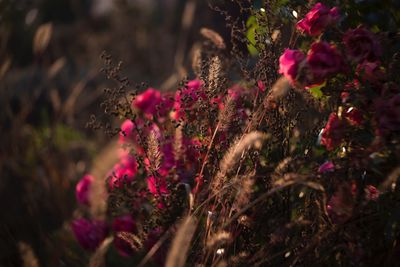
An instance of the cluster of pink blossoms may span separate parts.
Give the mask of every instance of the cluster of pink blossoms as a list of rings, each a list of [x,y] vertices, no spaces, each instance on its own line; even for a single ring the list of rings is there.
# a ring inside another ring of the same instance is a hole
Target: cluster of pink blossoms
[[[177,123],[184,125],[186,122],[198,119],[196,111],[200,102],[207,103],[221,113],[228,96],[235,102],[236,117],[243,120],[247,119],[247,113],[244,105],[245,99],[254,97],[256,90],[248,90],[236,85],[229,89],[226,96],[222,95],[208,100],[202,81],[196,79],[188,82],[186,86],[180,89],[174,94],[161,92],[153,88],[149,88],[135,97],[131,104],[132,109],[136,112],[135,120],[127,119],[121,124],[119,138],[122,148],[119,152],[119,160],[109,172],[106,178],[108,191],[121,190],[133,183],[146,186],[139,189],[138,199],[132,200],[132,207],[136,208],[145,202],[156,203],[155,208],[161,209],[165,208],[161,198],[170,194],[170,185],[184,183],[193,186],[193,191],[198,190],[202,183],[201,179],[195,179],[204,155],[200,154],[201,147],[206,147],[212,134],[211,126],[206,132],[207,136],[200,139],[196,136],[191,138],[184,134],[177,136],[171,128],[175,129]],[[123,232],[136,233],[136,223],[133,217],[127,214],[113,219],[112,224],[102,221],[81,218],[73,221],[71,227],[78,241],[82,247],[88,250],[95,250],[111,231],[114,233],[114,245],[121,256],[128,256],[134,252],[128,243],[119,237],[118,233]],[[86,207],[90,206],[90,192],[94,178],[90,175],[85,175],[76,186],[76,198],[78,203]],[[160,161],[156,169],[148,154],[147,147],[150,135],[157,140]],[[160,229],[155,229],[153,234],[149,232],[149,237],[156,236]],[[221,130],[219,137],[221,142],[226,133]],[[138,158],[142,160],[139,165]],[[259,83],[259,87],[264,85]],[[151,239],[147,243],[151,243]]]

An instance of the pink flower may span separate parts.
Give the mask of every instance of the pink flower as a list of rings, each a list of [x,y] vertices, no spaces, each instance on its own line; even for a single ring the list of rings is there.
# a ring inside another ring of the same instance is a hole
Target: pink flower
[[[107,224],[103,221],[95,220],[89,220],[83,218],[75,220],[71,223],[71,228],[73,232],[75,237],[81,246],[85,249],[90,251],[94,251],[101,243],[106,237],[108,233],[108,228]]]
[[[279,73],[283,74],[292,84],[295,83],[296,77],[297,77],[300,64],[305,60],[305,56],[301,51],[297,50],[284,49],[286,50],[284,52],[279,59],[280,66]]]
[[[155,115],[157,108],[157,107],[161,102],[162,101],[161,94],[158,90],[152,88],[148,88],[146,91],[136,97],[132,103],[132,106],[137,109],[147,114],[151,115]]]
[[[147,185],[149,190],[153,195],[158,196],[159,196],[159,192],[161,194],[169,194],[169,189],[168,191],[167,186],[166,179],[162,177],[158,178],[153,177],[155,176],[151,176],[147,178]],[[158,185],[158,190],[157,188]]]
[[[131,255],[135,252],[134,251],[131,245],[126,241],[120,237],[119,238],[118,233],[124,232],[131,233],[135,233],[136,231],[136,224],[135,222],[130,215],[126,215],[114,219],[112,226],[112,230],[114,231],[114,244],[119,254],[126,257]]]
[[[343,115],[349,122],[351,125],[355,126],[359,126],[362,124],[363,120],[363,116],[362,112],[358,109],[353,107],[349,107]]]
[[[375,201],[379,198],[380,192],[375,186],[371,185],[367,185],[365,188],[365,195],[367,200],[370,200]]]
[[[332,150],[341,144],[344,134],[346,125],[344,121],[340,119],[336,113],[331,113],[329,117],[328,121],[322,133],[321,144],[325,146],[329,151]]]
[[[336,23],[340,19],[339,11],[337,7],[330,9],[321,3],[317,3],[310,11],[310,12],[306,14],[305,18],[299,21],[296,26],[299,31],[307,34],[311,36],[315,36],[319,35],[328,27]]]
[[[125,184],[133,181],[137,171],[137,164],[136,160],[133,156],[128,154],[128,155],[122,158],[119,163],[116,164],[111,172],[108,176],[111,177],[109,181],[109,187],[111,191],[115,188],[120,188]]]
[[[330,172],[334,171],[335,167],[335,166],[331,161],[327,161],[321,165],[318,170],[319,173],[323,173]]]
[[[344,34],[343,41],[346,48],[348,54],[351,58],[357,62],[366,61],[364,60],[370,61],[374,61],[378,60],[382,53],[380,45],[376,37],[373,33],[361,26],[357,27],[359,28],[349,30]]]
[[[92,183],[94,179],[93,176],[89,175],[85,175],[77,184],[75,190],[76,188],[75,193],[78,204],[79,203],[83,205],[90,205],[90,201],[89,196]]]
[[[311,70],[312,74],[312,84],[320,84],[324,82],[328,78],[334,75],[343,70],[344,67],[342,57],[335,47],[326,42],[322,41],[320,42],[316,42],[311,45],[311,48],[307,56],[307,62]]]
[[[190,111],[194,105],[195,105],[199,98],[205,100],[206,96],[202,86],[202,81],[198,80],[193,80],[189,81],[185,87],[177,91],[175,95],[175,101],[173,106],[174,110],[171,115],[172,119],[179,120],[185,116],[185,110]]]
[[[124,121],[121,126],[121,132],[119,133],[119,137],[120,143],[127,143],[131,141],[134,141],[134,134],[133,129],[134,131],[134,123],[130,120],[128,119]]]

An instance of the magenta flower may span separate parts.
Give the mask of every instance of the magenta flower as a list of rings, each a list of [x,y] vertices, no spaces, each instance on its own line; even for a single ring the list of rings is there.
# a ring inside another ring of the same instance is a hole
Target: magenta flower
[[[114,231],[114,243],[115,247],[120,255],[126,257],[131,255],[135,252],[134,251],[131,245],[125,240],[118,236],[118,233],[124,232],[131,233],[135,233],[136,231],[136,224],[135,222],[130,215],[126,215],[114,219],[112,226],[112,230]]]
[[[318,172],[323,174],[324,173],[330,172],[334,171],[335,167],[335,166],[331,161],[327,161],[321,165],[320,166],[318,170]]]
[[[326,42],[322,41],[323,42],[316,42],[311,45],[311,48],[307,56],[307,62],[311,70],[313,78],[312,79],[312,84],[320,84],[324,82],[328,78],[336,74],[344,69],[342,57],[335,47]]]
[[[330,9],[321,3],[317,3],[310,11],[310,12],[306,14],[305,18],[299,21],[296,26],[298,30],[304,34],[305,33],[311,36],[317,36],[321,34],[326,28],[336,23],[340,19],[339,11],[337,7]]]
[[[108,228],[107,224],[103,221],[95,220],[90,220],[82,218],[75,220],[71,223],[71,228],[73,232],[75,237],[81,246],[85,249],[90,251],[94,251],[101,243],[106,237],[108,233]]]
[[[283,74],[292,84],[294,84],[296,80],[296,78],[299,72],[299,67],[301,63],[305,60],[305,56],[301,51],[297,50],[284,49],[286,50],[284,52],[279,59],[280,66],[279,73]]]
[[[157,108],[158,104],[159,106],[162,100],[161,93],[157,90],[153,88],[148,88],[146,91],[136,97],[132,103],[132,106],[137,109],[149,115],[155,115]]]
[[[109,181],[109,187],[111,191],[115,188],[120,188],[125,184],[133,181],[135,176],[137,172],[137,164],[136,160],[133,156],[128,154],[128,155],[122,158],[119,163],[116,164],[111,172],[108,176],[111,177]]]
[[[155,176],[151,176],[147,178],[147,185],[150,192],[155,196],[159,196],[159,192],[161,194],[169,194],[169,189],[168,191],[167,186],[166,179],[162,177],[158,178],[153,177]],[[157,188],[158,185],[158,190]]]
[[[83,176],[81,180],[77,183],[75,190],[75,192],[76,198],[78,203],[84,205],[90,205],[90,201],[89,196],[92,183],[94,179],[93,176],[86,174],[88,175]]]
[[[346,126],[345,122],[341,119],[340,119],[336,113],[331,113],[329,117],[328,121],[322,133],[321,144],[323,145],[330,151],[332,150],[341,144],[342,140],[343,139]]]
[[[371,185],[367,185],[365,188],[365,195],[367,200],[370,200],[375,201],[379,198],[380,194],[380,192],[375,186]]]
[[[195,105],[199,98],[205,100],[206,96],[202,86],[203,85],[202,81],[198,80],[192,80],[187,83],[186,87],[183,88],[177,91],[175,95],[175,101],[173,105],[174,110],[170,116],[175,120],[179,120],[185,116],[185,110],[190,111],[194,105]]]
[[[128,119],[124,121],[121,126],[121,132],[119,133],[119,137],[120,143],[126,143],[134,141],[134,123],[130,120]]]
[[[345,33],[343,38],[343,42],[346,48],[348,54],[351,58],[357,62],[361,62],[366,60],[369,61],[374,61],[378,60],[382,53],[382,51],[379,42],[374,34],[362,26],[357,27],[359,28],[349,30]]]

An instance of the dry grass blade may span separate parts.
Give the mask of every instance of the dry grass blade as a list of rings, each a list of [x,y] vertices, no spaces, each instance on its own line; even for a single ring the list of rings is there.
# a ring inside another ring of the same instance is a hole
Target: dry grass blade
[[[250,149],[260,149],[264,141],[269,138],[269,135],[258,131],[254,131],[245,135],[234,144],[228,151],[224,156],[221,162],[220,167],[220,172],[224,175],[229,173],[233,171],[233,167],[237,164],[240,159],[242,154],[246,151]]]
[[[110,170],[118,160],[118,154],[113,152],[119,147],[118,140],[119,139],[115,139],[103,149],[101,153],[94,159],[91,170],[89,171],[95,178],[92,184],[91,190],[89,192],[89,197],[91,205],[90,208],[90,213],[93,218],[103,218],[106,216],[107,204],[105,200],[106,190],[105,185],[104,178]]]
[[[136,235],[129,232],[119,232],[118,231],[117,236],[127,242],[134,251],[140,250],[143,246],[143,244],[139,237]]]
[[[189,213],[191,212],[194,206],[194,196],[191,189],[190,185],[187,183],[179,183],[184,186],[184,187],[187,195],[189,208]]]
[[[178,230],[172,243],[172,245],[168,254],[166,263],[165,267],[181,267],[185,265],[186,260],[191,241],[196,229],[197,225],[196,220],[190,216],[185,218],[178,228]]]
[[[224,231],[220,231],[208,238],[207,243],[207,247],[209,248],[213,248],[220,245],[228,243],[232,241],[232,235],[228,232]]]
[[[238,187],[235,199],[232,205],[232,209],[238,210],[250,201],[250,197],[253,191],[253,188],[255,181],[254,182],[255,171],[241,177],[239,186]]]
[[[212,95],[220,89],[222,82],[222,64],[221,59],[217,56],[213,56],[215,57],[212,57],[210,62],[208,74],[208,83],[209,81],[208,88],[208,93]]]
[[[34,54],[42,53],[47,47],[50,41],[52,35],[53,27],[52,23],[47,23],[40,26],[39,27],[36,32],[34,37],[33,44],[33,50]]]
[[[198,45],[194,45],[192,49],[192,69],[196,75],[196,76],[200,77],[202,69],[203,64],[202,61],[202,51],[200,47],[200,45],[196,44]]]
[[[213,179],[211,184],[211,188],[214,194],[218,196],[217,192],[223,187],[227,180],[227,176],[234,171],[236,166],[242,157],[246,154],[248,150],[253,149],[261,149],[262,144],[265,140],[269,138],[269,135],[258,131],[253,131],[243,136],[231,146],[229,150],[225,154],[220,164],[220,170]]]
[[[174,147],[173,145],[174,151],[174,156],[176,161],[178,161],[181,157],[183,153],[183,133],[182,128],[183,130],[183,124],[180,124],[175,130]]]
[[[226,47],[225,43],[222,37],[216,32],[210,29],[206,28],[202,28],[200,31],[201,34],[206,38],[211,41],[214,45],[220,49],[225,49]]]
[[[104,240],[91,257],[89,263],[88,267],[105,267],[105,255],[110,245],[113,240],[113,237],[109,237]]]
[[[28,244],[24,242],[20,241],[19,243],[18,241],[18,247],[22,261],[23,261],[23,267],[39,267],[39,263],[35,254],[31,246]]]
[[[160,167],[161,163],[161,154],[159,146],[159,143],[154,131],[151,131],[148,138],[147,143],[148,146],[147,150],[147,154],[149,158],[150,163],[150,167],[151,167],[153,171],[157,171]]]
[[[287,95],[291,87],[289,80],[286,77],[282,76],[275,82],[270,91],[267,98],[269,100],[273,100],[275,101],[282,98]]]
[[[224,109],[219,113],[218,120],[220,124],[219,130],[224,130],[228,129],[231,123],[236,110],[235,107],[235,103],[236,103],[232,97],[231,96],[227,96],[227,97],[224,104]]]

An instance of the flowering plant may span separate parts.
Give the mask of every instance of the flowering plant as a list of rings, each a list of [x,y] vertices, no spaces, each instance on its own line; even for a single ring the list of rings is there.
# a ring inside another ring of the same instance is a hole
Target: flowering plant
[[[182,81],[177,91],[172,93],[149,88],[133,93],[130,99],[126,94],[127,85],[107,58],[106,73],[120,84],[119,94],[106,104],[107,110],[125,118],[119,130],[119,162],[107,173],[105,180],[108,212],[103,212],[103,219],[112,224],[115,246],[120,255],[137,257],[141,267],[153,257],[153,263],[180,267],[186,262],[191,264],[240,266],[244,263],[282,265],[320,265],[381,263],[383,259],[372,259],[377,250],[387,250],[388,261],[393,263],[399,232],[395,201],[400,196],[397,188],[400,120],[398,76],[398,47],[389,44],[384,32],[374,32],[365,25],[351,27],[351,14],[345,12],[346,6],[332,7],[317,2],[298,22],[295,15],[286,22],[275,15],[290,8],[298,14],[299,6],[275,6],[270,9],[241,8],[241,12],[252,12],[256,18],[258,30],[255,44],[258,54],[256,64],[247,64],[246,55],[234,41],[232,57],[227,57],[222,37],[210,30],[202,31],[207,39],[192,59],[195,79]],[[105,231],[98,231],[95,221],[82,224],[82,218],[71,223],[77,239],[85,249],[98,248],[106,237]],[[103,200],[91,197],[93,179],[86,176],[77,184],[77,201],[88,209]],[[240,40],[239,23],[227,14],[227,22],[232,28],[232,40]],[[277,25],[295,23],[289,43]],[[231,82],[237,71],[234,64],[240,64],[241,81]],[[382,235],[375,247],[374,239],[378,233]],[[81,237],[90,232],[95,237],[88,239]]]

